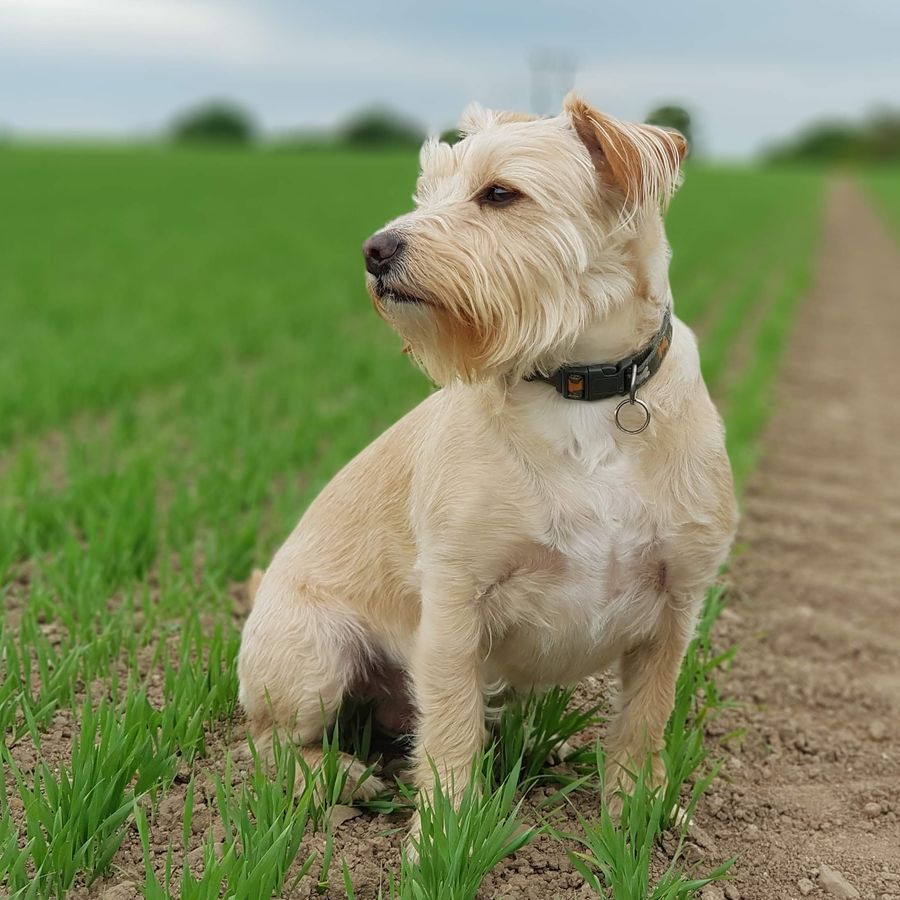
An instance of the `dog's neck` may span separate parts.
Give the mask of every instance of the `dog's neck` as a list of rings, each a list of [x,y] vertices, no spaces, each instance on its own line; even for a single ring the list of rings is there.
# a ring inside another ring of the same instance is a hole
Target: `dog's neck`
[[[632,301],[611,311],[603,320],[589,325],[576,340],[571,353],[570,365],[588,365],[604,362],[614,362],[645,347],[658,331],[665,312],[666,301],[651,301],[644,297],[635,297]]]
[[[617,254],[628,260],[625,270],[598,273],[594,289],[598,295],[607,294],[608,301],[599,305],[608,310],[602,317],[585,328],[573,344],[569,364],[584,365],[617,360],[637,351],[648,343],[659,329],[666,308],[671,307],[672,299],[668,279],[669,250],[661,220],[652,219],[645,222],[638,232],[625,243]]]

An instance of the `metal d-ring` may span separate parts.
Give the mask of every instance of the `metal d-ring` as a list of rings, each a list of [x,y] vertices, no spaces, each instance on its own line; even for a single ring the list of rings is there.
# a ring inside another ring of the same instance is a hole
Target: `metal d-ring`
[[[629,396],[617,405],[614,416],[617,427],[623,432],[627,434],[638,434],[644,431],[649,425],[651,418],[650,410],[646,403],[636,397],[636,381],[638,368],[637,364],[632,364],[630,373],[631,377],[629,389]],[[637,429],[630,429],[624,426],[620,420],[620,410],[627,404],[631,406],[637,405],[641,407],[645,416],[644,422]]]

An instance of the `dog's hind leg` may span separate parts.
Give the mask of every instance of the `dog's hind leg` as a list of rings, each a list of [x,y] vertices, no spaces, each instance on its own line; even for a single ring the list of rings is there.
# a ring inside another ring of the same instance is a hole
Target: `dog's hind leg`
[[[250,734],[260,757],[270,762],[276,732],[280,740],[292,740],[313,770],[323,759],[322,739],[324,731],[332,725],[350,683],[366,657],[364,639],[351,617],[342,618],[330,604],[327,608],[311,597],[293,595],[286,597],[277,589],[271,589],[264,580],[244,629],[239,657],[240,701],[248,717]],[[340,758],[348,776],[342,800],[348,801],[353,798],[368,799],[383,791],[383,784],[373,776],[363,779],[365,764],[342,752]]]

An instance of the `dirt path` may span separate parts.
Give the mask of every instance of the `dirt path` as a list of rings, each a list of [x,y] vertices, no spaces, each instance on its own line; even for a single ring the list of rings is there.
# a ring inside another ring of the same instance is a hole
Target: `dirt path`
[[[740,651],[724,688],[743,705],[716,724],[722,735],[744,727],[746,737],[728,742],[733,754],[697,817],[721,857],[738,855],[735,884],[707,889],[704,896],[764,900],[809,897],[861,897],[869,900],[900,896],[900,544],[900,250],[856,185],[840,180],[830,190],[817,278],[811,296],[800,312],[779,384],[776,410],[765,440],[766,452],[747,489],[741,538],[746,548],[731,567],[736,597],[721,623],[720,641],[740,643]]]

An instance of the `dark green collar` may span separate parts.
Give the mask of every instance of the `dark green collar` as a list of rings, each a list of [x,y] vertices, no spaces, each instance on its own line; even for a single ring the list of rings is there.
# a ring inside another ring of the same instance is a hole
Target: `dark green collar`
[[[638,387],[647,381],[660,367],[670,347],[672,335],[672,325],[671,308],[667,306],[661,326],[650,342],[634,354],[613,362],[608,362],[577,366],[563,366],[546,375],[534,374],[527,376],[525,380],[545,382],[553,386],[566,399],[589,401],[597,401],[619,396],[629,396]]]

